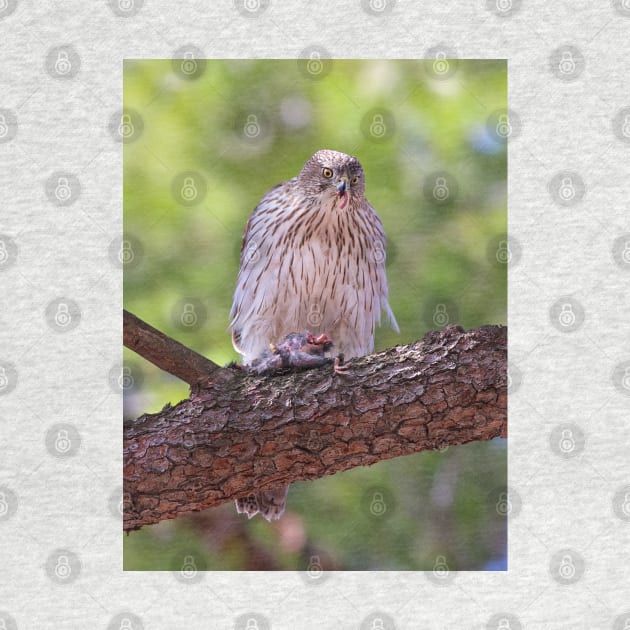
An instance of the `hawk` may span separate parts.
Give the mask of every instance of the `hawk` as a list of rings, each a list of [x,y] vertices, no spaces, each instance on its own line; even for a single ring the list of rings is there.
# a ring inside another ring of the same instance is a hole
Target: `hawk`
[[[233,344],[246,365],[251,365],[273,345],[295,332],[305,330],[314,335],[326,335],[345,358],[359,357],[373,352],[375,326],[381,323],[382,312],[395,331],[399,330],[388,300],[388,286],[385,267],[386,236],[378,215],[365,196],[365,178],[362,166],[356,157],[332,150],[320,150],[308,159],[297,176],[272,188],[254,209],[245,229],[241,247],[240,266],[230,317],[230,326]],[[284,513],[288,485],[258,492],[236,501],[237,511],[251,517],[260,512],[266,520],[278,519]]]

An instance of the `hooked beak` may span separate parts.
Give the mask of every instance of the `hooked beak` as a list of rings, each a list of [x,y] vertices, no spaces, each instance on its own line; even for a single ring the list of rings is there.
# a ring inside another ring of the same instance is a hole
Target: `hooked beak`
[[[342,209],[345,208],[348,203],[349,198],[348,187],[349,189],[347,177],[342,177],[338,183],[336,187],[338,197],[340,201],[340,206]]]

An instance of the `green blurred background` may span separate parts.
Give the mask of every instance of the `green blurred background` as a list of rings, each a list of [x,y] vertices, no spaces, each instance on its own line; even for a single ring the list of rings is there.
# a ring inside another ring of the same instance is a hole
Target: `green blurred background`
[[[123,126],[124,146],[124,308],[220,365],[238,359],[226,328],[238,269],[241,236],[249,214],[270,187],[297,174],[308,157],[322,147],[357,155],[365,170],[367,197],[379,213],[388,236],[387,261],[391,303],[402,333],[378,329],[375,349],[411,342],[451,322],[470,328],[486,324],[506,324],[507,127],[507,66],[503,60],[326,60],[313,56],[302,60],[134,60],[125,62]],[[236,514],[232,503],[202,513],[148,527],[124,537],[124,568],[130,570],[198,568],[203,569],[322,569],[456,570],[505,569],[507,561],[505,504],[508,453],[504,439],[407,456],[290,487],[286,516],[273,524]],[[124,349],[124,366],[134,385],[125,393],[125,416],[130,419],[188,397],[188,386]]]

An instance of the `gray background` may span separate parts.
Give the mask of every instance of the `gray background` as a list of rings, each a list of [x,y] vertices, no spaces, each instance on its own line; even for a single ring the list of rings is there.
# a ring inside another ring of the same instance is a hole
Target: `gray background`
[[[0,617],[6,628],[267,628],[623,628],[630,617],[630,484],[629,463],[630,343],[627,327],[630,244],[628,177],[630,158],[630,3],[601,1],[426,3],[379,0],[360,2],[256,2],[174,3],[134,0],[50,3],[7,0],[0,4],[0,176],[1,188],[0,263],[3,303],[0,315],[0,424],[3,434],[0,488],[0,552],[4,572],[0,594]],[[123,573],[121,535],[121,432],[113,420],[121,417],[122,396],[113,376],[120,370],[122,272],[109,250],[122,233],[121,188],[122,144],[110,128],[122,105],[122,58],[166,58],[184,46],[195,46],[209,58],[297,57],[314,45],[337,57],[422,57],[439,49],[461,58],[509,58],[511,122],[509,187],[511,250],[509,306],[510,338],[510,570],[505,573],[332,573],[319,578],[297,573],[201,573],[191,581],[171,573]]]

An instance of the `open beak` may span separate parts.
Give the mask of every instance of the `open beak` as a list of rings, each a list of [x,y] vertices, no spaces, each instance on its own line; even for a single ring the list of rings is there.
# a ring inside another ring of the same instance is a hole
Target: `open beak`
[[[341,208],[345,208],[348,202],[349,197],[348,190],[348,182],[347,178],[343,177],[338,183],[336,187],[337,193],[340,200],[341,200],[340,205]]]

